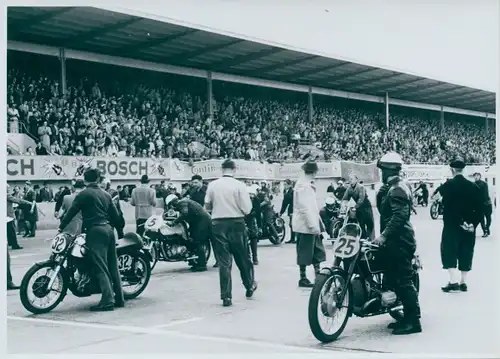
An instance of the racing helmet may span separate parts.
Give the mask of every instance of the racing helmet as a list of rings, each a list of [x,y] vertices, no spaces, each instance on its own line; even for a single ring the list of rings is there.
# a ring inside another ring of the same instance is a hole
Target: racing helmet
[[[178,196],[175,194],[169,194],[165,199],[165,205],[167,208],[171,206],[176,204],[178,200]]]
[[[398,153],[394,152],[388,152],[379,159],[377,163],[377,167],[380,169],[384,170],[388,170],[401,171],[403,164],[404,164],[402,158]]]
[[[176,186],[172,183],[169,183],[167,187],[167,190],[176,192],[177,190]]]
[[[336,203],[336,199],[330,196],[325,199],[325,208],[329,211],[333,211],[335,207]]]

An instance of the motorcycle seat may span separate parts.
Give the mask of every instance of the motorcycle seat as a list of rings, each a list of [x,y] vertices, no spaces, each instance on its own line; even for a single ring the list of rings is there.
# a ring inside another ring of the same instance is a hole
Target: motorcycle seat
[[[137,250],[142,248],[142,244],[136,243],[126,243],[120,240],[116,242],[116,249],[118,250],[126,248],[134,249],[138,249]]]

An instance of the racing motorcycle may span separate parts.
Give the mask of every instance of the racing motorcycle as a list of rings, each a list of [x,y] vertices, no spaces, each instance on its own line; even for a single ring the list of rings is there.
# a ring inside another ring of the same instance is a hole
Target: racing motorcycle
[[[86,234],[81,234],[76,237],[65,233],[59,233],[52,239],[51,248],[51,254],[48,260],[34,264],[23,277],[20,287],[20,296],[21,302],[25,309],[35,314],[40,314],[49,312],[56,308],[64,299],[69,289],[72,294],[78,297],[87,297],[101,292],[96,280],[91,273],[90,263],[87,257],[88,249],[86,245]],[[138,297],[146,288],[149,282],[151,274],[150,262],[151,258],[150,253],[144,247],[140,236],[134,233],[126,233],[123,239],[117,240],[117,260],[123,288],[124,298],[128,300]]]
[[[188,228],[188,224],[184,222],[179,223],[174,225],[174,221],[178,218],[179,213],[174,210],[170,209],[164,217],[156,215],[150,216],[144,224],[145,229],[143,239],[151,253],[151,269],[155,267],[158,261],[173,262],[188,262],[189,266],[195,266],[198,257],[193,253],[191,244],[192,240],[189,236]],[[205,257],[208,261],[211,253],[211,248],[209,243],[204,244]]]
[[[430,207],[430,215],[433,220],[437,220],[439,216],[443,214],[443,207],[441,195],[437,194],[434,196],[433,201]]]
[[[424,206],[424,200],[423,193],[421,189],[417,189],[413,194],[413,202],[415,205],[416,206],[421,205],[419,206]]]
[[[258,241],[269,239],[272,244],[277,245],[281,244],[284,240],[286,235],[286,226],[284,220],[273,210],[273,219],[275,228],[278,234],[278,239],[270,235],[270,231],[267,224],[263,223],[262,227],[258,228],[259,232],[259,237]]]
[[[345,328],[349,319],[353,314],[359,317],[366,317],[387,314],[399,321],[404,315],[401,304],[395,293],[384,285],[383,279],[384,275],[383,263],[378,256],[378,246],[370,243],[370,241],[361,239],[362,231],[359,225],[354,223],[350,223],[341,229],[339,236],[333,245],[334,261],[339,258],[342,260],[344,269],[335,265],[321,269],[320,273],[317,277],[309,299],[308,312],[309,326],[315,338],[324,343],[332,342],[338,338]],[[413,258],[414,279],[415,286],[419,291],[419,271],[422,267],[418,255]]]
[[[330,229],[327,229],[327,232],[333,242],[338,238],[341,229],[350,222],[356,219],[356,210],[352,205],[351,207],[347,201],[342,201],[338,207],[337,215],[336,219],[332,223]]]

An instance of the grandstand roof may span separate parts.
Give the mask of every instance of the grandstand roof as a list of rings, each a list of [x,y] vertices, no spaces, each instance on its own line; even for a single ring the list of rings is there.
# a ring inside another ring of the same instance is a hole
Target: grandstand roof
[[[387,91],[392,98],[482,112],[495,113],[495,93],[430,79],[382,69],[289,50],[201,30],[90,7],[8,7],[8,40],[53,46],[142,60],[270,80],[378,96],[384,96]]]

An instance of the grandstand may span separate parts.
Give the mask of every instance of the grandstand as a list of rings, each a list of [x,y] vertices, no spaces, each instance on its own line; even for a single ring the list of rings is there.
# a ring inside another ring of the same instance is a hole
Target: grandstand
[[[174,158],[193,161],[229,157],[266,162],[291,162],[311,156],[326,160],[371,162],[389,149],[400,152],[408,163],[444,164],[453,154],[462,154],[470,164],[495,164],[495,93],[309,54],[186,27],[90,7],[12,8],[8,10],[8,95],[9,152],[13,154]]]

